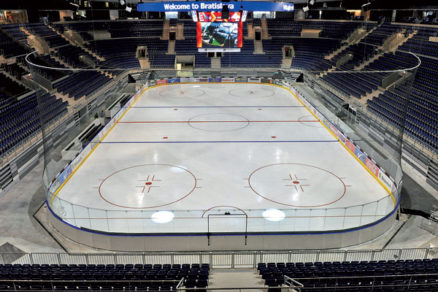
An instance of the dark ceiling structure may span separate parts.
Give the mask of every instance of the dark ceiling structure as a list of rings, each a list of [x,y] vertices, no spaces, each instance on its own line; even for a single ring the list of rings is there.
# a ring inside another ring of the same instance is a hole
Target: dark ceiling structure
[[[348,9],[361,9],[362,5],[369,3],[369,9],[438,9],[438,0],[418,0],[412,1],[390,0],[315,0],[314,8],[322,8],[323,6],[332,7],[340,7]],[[84,0],[46,0],[42,1],[28,0],[2,0],[0,3],[0,9],[68,9],[72,9],[71,2],[83,4]],[[113,5],[117,5],[120,0],[88,0],[98,8],[104,7],[105,2],[109,2]],[[295,3],[299,7],[303,5],[306,5],[309,0],[297,0],[293,1],[289,0],[284,1]],[[134,5],[142,0],[128,0],[124,2]],[[163,2],[161,1],[148,1],[144,0],[143,2]]]

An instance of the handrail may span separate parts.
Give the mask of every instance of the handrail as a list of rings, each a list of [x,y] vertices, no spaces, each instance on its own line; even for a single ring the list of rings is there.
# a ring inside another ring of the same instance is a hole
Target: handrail
[[[349,276],[340,276],[318,277],[314,278],[308,277],[296,277],[291,280],[305,280],[326,279],[328,280],[333,279],[368,279],[372,278],[373,279],[396,278],[420,277],[438,276],[438,273],[426,273],[422,274],[395,274],[375,275],[371,275]]]
[[[211,268],[256,268],[258,263],[269,262],[308,262],[359,261],[390,260],[399,259],[404,260],[437,258],[438,252],[438,248],[409,248],[407,249],[345,250],[272,250],[256,251],[252,250],[242,251],[235,250],[231,251],[198,251],[176,252],[149,252],[107,253],[6,253],[0,253],[0,264],[34,264],[38,263],[42,264],[46,263],[53,264],[93,264],[97,263],[118,264],[126,262],[142,264],[153,263],[170,264],[186,262],[203,264],[204,263],[209,264]]]
[[[0,279],[0,283],[13,284],[14,286],[28,283],[29,284],[52,284],[52,292],[54,288],[53,284],[83,284],[106,283],[115,283],[122,284],[126,283],[131,285],[137,283],[139,284],[156,282],[165,283],[174,283],[178,280],[101,280],[44,280],[40,279],[24,280],[18,279],[14,280],[6,279]],[[435,287],[438,286],[437,282],[418,283],[410,281],[407,283],[375,283],[364,285],[337,285],[335,289],[341,289],[368,288],[383,288],[387,287],[394,288],[431,286]],[[244,287],[198,287],[188,288],[181,284],[184,278],[182,278],[174,290],[179,291],[203,291],[236,290],[240,291],[245,290],[260,290],[267,291],[273,287],[268,286],[250,287],[252,286]],[[319,291],[323,290],[333,291],[333,287],[328,286],[324,287],[308,287],[296,281],[297,285],[289,286],[278,286],[273,288],[280,288],[278,289],[286,288],[289,290],[300,292],[303,287],[308,291],[316,290]],[[322,278],[312,278],[313,281],[317,281]],[[431,274],[430,276],[436,277],[438,274]]]
[[[303,284],[296,280],[286,275],[284,275],[284,284],[286,285],[290,288],[298,289],[296,290],[299,292],[302,290],[299,288],[303,288],[304,286]]]
[[[185,278],[183,277],[182,276],[181,280],[180,280],[175,288],[177,290],[184,289],[180,287],[183,287]]]

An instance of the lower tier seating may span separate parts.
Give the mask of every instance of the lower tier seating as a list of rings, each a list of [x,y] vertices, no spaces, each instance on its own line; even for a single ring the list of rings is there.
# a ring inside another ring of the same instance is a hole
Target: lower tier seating
[[[0,291],[33,290],[50,290],[63,291],[80,290],[85,291],[89,290],[98,291],[175,291],[178,283],[184,278],[184,287],[189,288],[206,288],[208,284],[209,273],[210,268],[208,264],[144,264],[106,264],[72,264],[68,265],[64,264],[59,265],[51,264],[22,264],[6,264],[0,266]]]
[[[281,291],[277,288],[284,284],[284,276],[288,276],[305,286],[300,291],[328,292],[340,291],[349,292],[375,291],[388,292],[411,291],[431,292],[438,291],[438,259],[418,259],[414,260],[362,261],[329,262],[265,263],[259,263],[257,268],[266,285],[276,291]]]

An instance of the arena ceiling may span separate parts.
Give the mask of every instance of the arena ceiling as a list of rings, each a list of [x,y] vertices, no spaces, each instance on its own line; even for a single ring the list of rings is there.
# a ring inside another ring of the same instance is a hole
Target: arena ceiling
[[[389,0],[314,0],[315,4],[309,8],[319,9],[323,7],[324,3],[326,3],[328,8],[333,7],[340,7],[348,9],[361,9],[363,4],[370,3],[369,8],[374,9],[438,9],[438,0],[419,0],[411,1]],[[0,9],[67,9],[71,8],[70,2],[83,4],[84,0],[46,0],[42,1],[28,0],[0,0]],[[282,1],[295,3],[298,8],[306,4],[311,0],[284,0]],[[151,0],[123,0],[129,4],[135,4],[139,2],[163,2],[160,0],[155,1]],[[100,4],[106,2],[119,3],[121,0],[87,0],[92,3],[97,2]],[[252,0],[255,1],[267,1],[265,0]]]

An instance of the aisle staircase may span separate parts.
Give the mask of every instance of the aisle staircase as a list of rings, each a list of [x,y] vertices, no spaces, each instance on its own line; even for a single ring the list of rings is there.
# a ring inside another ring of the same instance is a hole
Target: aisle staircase
[[[264,280],[258,274],[256,270],[252,269],[215,269],[211,271],[209,279],[209,283],[208,288],[214,289],[223,288],[225,290],[215,290],[218,291],[226,291],[230,292],[239,291],[239,289],[250,288],[264,287]],[[252,289],[251,292],[264,292],[264,289]],[[236,289],[229,289],[234,288]]]
[[[336,56],[347,48],[351,45],[351,43],[348,43],[344,44],[339,48],[325,56],[324,59],[329,60],[330,60],[334,57]]]
[[[162,37],[161,35],[160,39],[163,40],[169,40],[170,21],[169,19],[165,19],[163,23]]]
[[[99,61],[105,61],[105,58],[97,54],[93,51],[91,50],[87,47],[83,45],[76,42],[70,38],[61,33],[54,27],[50,25],[47,25],[48,27],[49,28],[64,39],[72,45],[75,46],[79,47],[89,54],[95,58]]]
[[[32,90],[32,88],[31,88],[26,84],[17,79],[17,78],[6,71],[1,71],[1,75],[2,74],[16,83],[21,85],[27,89],[30,90]]]
[[[267,21],[265,15],[263,15],[263,17],[261,19],[261,25],[262,39],[272,39],[272,38],[269,34],[268,26]]]
[[[350,46],[358,43],[361,41],[379,27],[382,25],[380,24],[379,24],[363,34],[358,35],[357,31],[362,28],[357,29],[346,39],[346,43],[336,50],[332,52],[324,57],[325,59],[330,60],[334,57],[336,56]]]
[[[57,56],[55,55],[50,55],[51,58],[65,67],[70,69],[74,69],[74,67]]]
[[[361,98],[357,100],[361,103],[361,104],[366,105],[368,100],[371,100],[379,95],[384,93],[384,89],[382,88],[378,88],[367,94],[362,96],[361,97]]]
[[[270,289],[279,289],[277,290],[271,290],[274,291],[278,291],[299,292],[294,288],[296,283],[286,281],[284,285],[280,287],[269,287],[265,285],[265,281],[258,272],[254,269],[215,269],[210,272],[208,288],[213,290],[217,292],[241,292],[245,290],[253,292],[263,292],[270,291]]]
[[[261,40],[254,40],[254,50],[253,54],[265,54],[263,50],[263,44]]]

